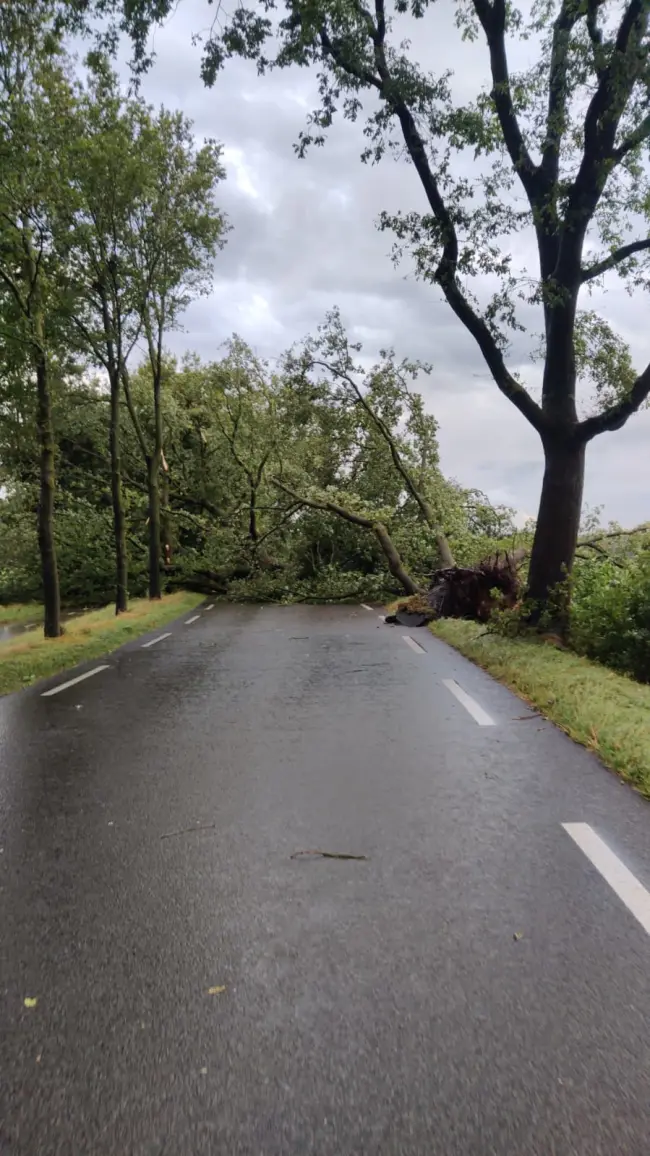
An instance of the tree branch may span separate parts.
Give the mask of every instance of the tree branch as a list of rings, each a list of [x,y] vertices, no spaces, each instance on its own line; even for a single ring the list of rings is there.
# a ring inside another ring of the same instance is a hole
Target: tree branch
[[[586,111],[584,122],[584,149],[581,163],[569,194],[559,262],[561,282],[573,274],[576,257],[580,252],[585,232],[602,195],[613,162],[618,163],[626,153],[613,148],[621,118],[642,67],[642,54],[637,53],[637,62],[630,62],[648,22],[648,0],[630,0],[621,20],[607,66],[602,69],[599,82]],[[630,144],[627,151],[635,145]]]
[[[325,500],[309,499],[297,494],[289,487],[276,478],[271,478],[272,483],[297,501],[306,506],[334,514],[351,523],[372,531],[375,535],[386,558],[389,570],[409,594],[422,593],[422,589],[411,577],[405,569],[401,558],[384,524],[354,513],[335,503]]]
[[[624,529],[613,531],[606,531],[582,540],[578,542],[578,546],[591,546],[605,539],[612,539],[629,536],[638,533],[646,533],[650,531],[650,523],[643,523],[631,529]]]
[[[435,274],[435,280],[440,286],[448,303],[456,315],[475,339],[499,389],[519,410],[537,431],[541,432],[545,423],[542,410],[528,393],[508,371],[501,351],[494,336],[481,316],[477,314],[464,294],[457,280],[458,241],[451,215],[441,195],[427,157],[425,147],[410,110],[400,101],[396,108],[407,148],[423,186],[433,213],[442,228],[444,240],[443,253]]]
[[[405,143],[443,237],[443,253],[435,277],[452,309],[475,339],[498,387],[540,433],[544,425],[544,417],[541,409],[526,391],[507,370],[501,351],[487,324],[473,309],[457,281],[459,249],[458,240],[452,216],[443,198],[431,168],[423,141],[410,110],[392,83],[379,30],[371,34],[375,47],[375,56],[379,77],[358,66],[343,53],[340,45],[331,40],[323,27],[321,34],[322,48],[340,69],[360,81],[377,89],[399,120]],[[512,104],[505,56],[504,31],[500,34],[502,59],[499,67],[504,68],[507,91],[498,98],[511,134],[514,126],[518,138],[510,142],[516,156],[522,148],[524,169],[534,168],[524,146],[514,112],[514,122],[505,115]],[[499,37],[492,29],[494,13],[487,0],[474,0],[475,6],[484,13],[491,35]],[[505,29],[505,0],[493,0],[498,20]],[[378,0],[380,13],[383,12],[383,0]],[[521,165],[519,158],[517,164],[518,172]]]
[[[374,524],[373,520],[344,508],[330,501],[310,498],[300,495],[275,476],[269,480],[297,503],[315,509],[332,513],[351,523],[366,529],[373,529]]]
[[[585,283],[594,279],[620,264],[635,254],[650,249],[650,237],[629,243],[615,250],[606,258],[583,270],[581,276],[581,282]]]
[[[542,151],[541,169],[548,182],[553,186],[558,181],[560,150],[566,127],[567,97],[567,74],[571,33],[581,13],[580,4],[575,0],[563,0],[562,6],[553,27],[549,81],[549,94],[545,136]]]
[[[604,69],[602,46],[602,31],[598,25],[598,11],[604,0],[587,0],[586,24],[593,51],[594,68],[598,79],[601,79]]]
[[[301,508],[301,503],[293,502],[285,511],[284,515],[277,523],[258,538],[254,546],[254,550],[257,551],[263,542],[283,527]]]
[[[595,436],[604,432],[614,431],[623,427],[631,415],[635,413],[647,399],[650,392],[650,363],[641,375],[637,378],[628,394],[622,399],[599,414],[586,419],[579,423],[576,432],[580,441],[587,442]]]
[[[123,385],[127,406],[132,422],[145,462],[148,464],[150,457],[149,451],[133,401],[130,386],[130,379],[126,365],[123,362],[120,368],[120,374]]]
[[[632,151],[647,140],[650,135],[650,114],[648,114],[631,134],[623,141],[619,147],[613,150],[613,157],[617,164],[626,157]]]
[[[313,364],[319,365],[343,380],[351,387],[359,403],[371,419],[389,447],[394,466],[404,482],[407,490],[420,509],[425,520],[435,535],[442,566],[454,566],[455,562],[447,539],[438,522],[430,504],[414,482],[411,475],[402,458],[394,438],[385,422],[369,403],[351,376],[326,362],[314,359]]]
[[[474,8],[485,33],[489,49],[492,80],[491,96],[497,113],[507,151],[532,207],[536,207],[542,189],[539,169],[534,163],[524,140],[513,103],[505,44],[506,12],[505,0],[474,0]]]

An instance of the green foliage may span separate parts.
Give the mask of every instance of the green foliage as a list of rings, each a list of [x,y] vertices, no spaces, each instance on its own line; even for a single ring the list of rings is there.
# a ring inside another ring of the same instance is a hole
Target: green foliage
[[[571,619],[571,643],[578,651],[607,665],[616,670],[628,673],[641,682],[650,682],[650,542],[638,548],[635,555],[624,563],[597,557],[581,560],[576,566],[572,581],[573,593]]]
[[[63,636],[53,640],[44,638],[39,630],[26,631],[3,643],[0,652],[0,695],[9,693],[82,662],[107,654],[125,643],[190,611],[200,600],[200,595],[183,591],[154,602],[135,601],[127,613],[116,617],[113,605],[78,616],[68,622]]]
[[[620,429],[650,396],[650,366],[634,368],[628,347],[603,316],[584,306],[584,295],[610,273],[620,276],[630,290],[650,285],[650,172],[647,165],[650,122],[648,114],[650,6],[642,2],[543,0],[518,7],[501,0],[458,0],[452,5],[458,37],[456,52],[433,22],[444,7],[425,0],[378,0],[373,6],[345,0],[246,0],[212,23],[202,39],[201,75],[209,87],[232,56],[257,61],[259,73],[278,68],[307,68],[316,76],[319,99],[295,145],[299,157],[325,142],[336,117],[362,123],[365,143],[360,160],[374,165],[389,157],[407,161],[420,185],[419,208],[393,206],[380,214],[380,227],[394,234],[394,260],[410,259],[417,275],[438,291],[482,355],[495,384],[541,436],[549,470],[538,517],[538,548],[533,551],[529,584],[540,606],[573,563],[585,446],[599,433]],[[170,0],[97,0],[86,7],[110,21],[133,39],[135,70],[148,66],[147,36],[170,10]],[[539,402],[508,358],[514,333],[528,331],[530,348],[541,333],[542,388]],[[476,90],[461,102],[472,64],[456,86],[448,63],[464,56],[468,40],[484,55]],[[558,466],[560,447],[573,445],[573,471]],[[425,69],[418,58],[423,41],[433,66]],[[582,417],[586,391],[592,395],[593,412]],[[424,514],[427,522],[440,522],[435,504]],[[548,533],[561,520],[561,533]]]

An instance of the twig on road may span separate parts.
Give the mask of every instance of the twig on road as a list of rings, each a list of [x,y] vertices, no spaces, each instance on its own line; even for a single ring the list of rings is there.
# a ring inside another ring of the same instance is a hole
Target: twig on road
[[[186,828],[165,833],[160,836],[161,839],[164,839],[204,830],[213,829],[216,827],[216,823],[210,823]]]

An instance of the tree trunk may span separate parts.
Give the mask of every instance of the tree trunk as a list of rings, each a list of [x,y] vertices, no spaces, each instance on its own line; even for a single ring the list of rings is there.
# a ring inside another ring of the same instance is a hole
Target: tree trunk
[[[411,577],[405,569],[401,558],[385,526],[380,523],[375,523],[372,527],[386,558],[390,572],[402,585],[409,595],[422,593],[422,589]]]
[[[533,605],[531,620],[537,622],[547,607],[551,613],[551,626],[565,627],[568,604],[566,597],[554,595],[555,588],[566,581],[572,570],[578,538],[582,504],[585,456],[585,444],[572,440],[546,438],[545,448],[545,468],[540,502],[530,562],[527,597]]]
[[[128,611],[128,561],[126,531],[126,522],[123,499],[121,468],[120,429],[120,376],[116,374],[111,381],[110,420],[110,442],[111,486],[113,513],[116,572],[115,615]]]
[[[149,598],[155,600],[160,599],[162,595],[161,564],[161,516],[159,470],[159,457],[155,453],[148,461],[149,530]]]
[[[164,565],[167,569],[172,563],[172,520],[170,516],[170,490],[169,471],[165,469],[162,475],[161,502],[161,548]]]
[[[44,605],[44,634],[47,639],[61,636],[60,593],[54,534],[54,500],[55,488],[54,437],[47,361],[44,351],[40,348],[36,351],[37,419],[40,448],[40,490],[38,512],[38,539],[41,562]]]
[[[257,497],[257,490],[255,486],[251,485],[249,499],[249,538],[253,544],[257,543],[258,538],[257,517],[257,509],[256,505]]]

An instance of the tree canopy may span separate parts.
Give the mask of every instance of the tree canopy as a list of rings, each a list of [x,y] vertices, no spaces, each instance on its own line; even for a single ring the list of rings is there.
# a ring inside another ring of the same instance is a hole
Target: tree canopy
[[[375,0],[370,6],[359,0],[262,0],[218,15],[203,38],[202,76],[209,87],[232,55],[256,60],[261,71],[294,66],[316,70],[321,100],[296,140],[298,153],[324,143],[335,115],[362,121],[367,142],[361,159],[375,163],[389,154],[408,158],[420,183],[420,207],[381,215],[380,226],[394,232],[397,257],[409,255],[419,275],[436,287],[481,351],[495,384],[541,436],[546,465],[530,573],[530,596],[543,602],[572,565],[579,527],[586,445],[598,434],[619,429],[646,400],[650,391],[650,365],[633,368],[627,349],[605,320],[583,304],[590,288],[615,274],[632,289],[646,287],[648,278],[648,163],[648,7],[644,0],[538,0],[521,8],[501,0],[456,0],[459,60],[468,41],[483,42],[489,83],[470,104],[456,102],[448,52],[433,71],[420,68],[414,31],[430,17],[433,5],[421,0]],[[148,32],[173,9],[166,0],[103,0],[96,9],[133,38],[135,70],[149,66]],[[538,315],[543,373],[541,400],[508,365],[512,331],[525,329]],[[581,378],[594,385],[592,411],[580,413],[577,396]],[[526,230],[534,237],[535,265],[522,265],[519,238]],[[529,65],[518,70],[519,45],[527,46]],[[486,274],[496,287],[487,300],[484,289]],[[465,162],[471,154],[474,166],[470,176]],[[93,6],[76,4],[77,15]]]
[[[3,543],[0,598],[43,596],[46,634],[60,631],[60,599],[97,601],[113,591],[117,613],[145,586],[154,599],[168,586],[183,583],[237,597],[337,597],[420,589],[433,568],[475,561],[514,536],[511,513],[441,475],[435,418],[425,406],[418,386],[430,369],[382,350],[372,365],[349,336],[336,308],[317,331],[267,365],[237,334],[209,361],[170,358],[167,343],[192,300],[211,291],[215,262],[230,230],[218,201],[224,173],[219,143],[196,140],[191,122],[176,110],[154,109],[118,81],[109,58],[123,32],[132,37],[134,75],[151,66],[149,31],[172,11],[171,0],[40,0],[0,8],[0,529]],[[394,155],[412,166],[418,207],[382,215],[378,225],[394,234],[396,259],[409,258],[478,345],[496,385],[539,433],[545,457],[545,474],[530,560],[527,601],[533,618],[556,603],[574,560],[580,524],[585,447],[596,434],[620,428],[649,395],[650,367],[636,367],[620,335],[589,301],[589,289],[618,273],[632,291],[646,287],[648,274],[648,8],[641,2],[538,0],[523,12],[498,0],[460,0],[455,9],[459,54],[468,40],[483,42],[490,83],[470,102],[458,103],[448,60],[426,72],[404,35],[432,15],[428,3],[297,0],[277,5],[268,1],[219,14],[204,42],[202,77],[209,87],[232,55],[253,59],[260,69],[310,67],[318,77],[320,102],[295,142],[299,156],[325,142],[335,115],[363,122],[366,164]],[[523,332],[543,363],[540,397],[510,367],[512,335]],[[72,30],[93,35],[82,72],[65,54],[65,35]],[[518,42],[528,46],[530,65],[517,72]],[[528,266],[523,235],[534,241]]]

